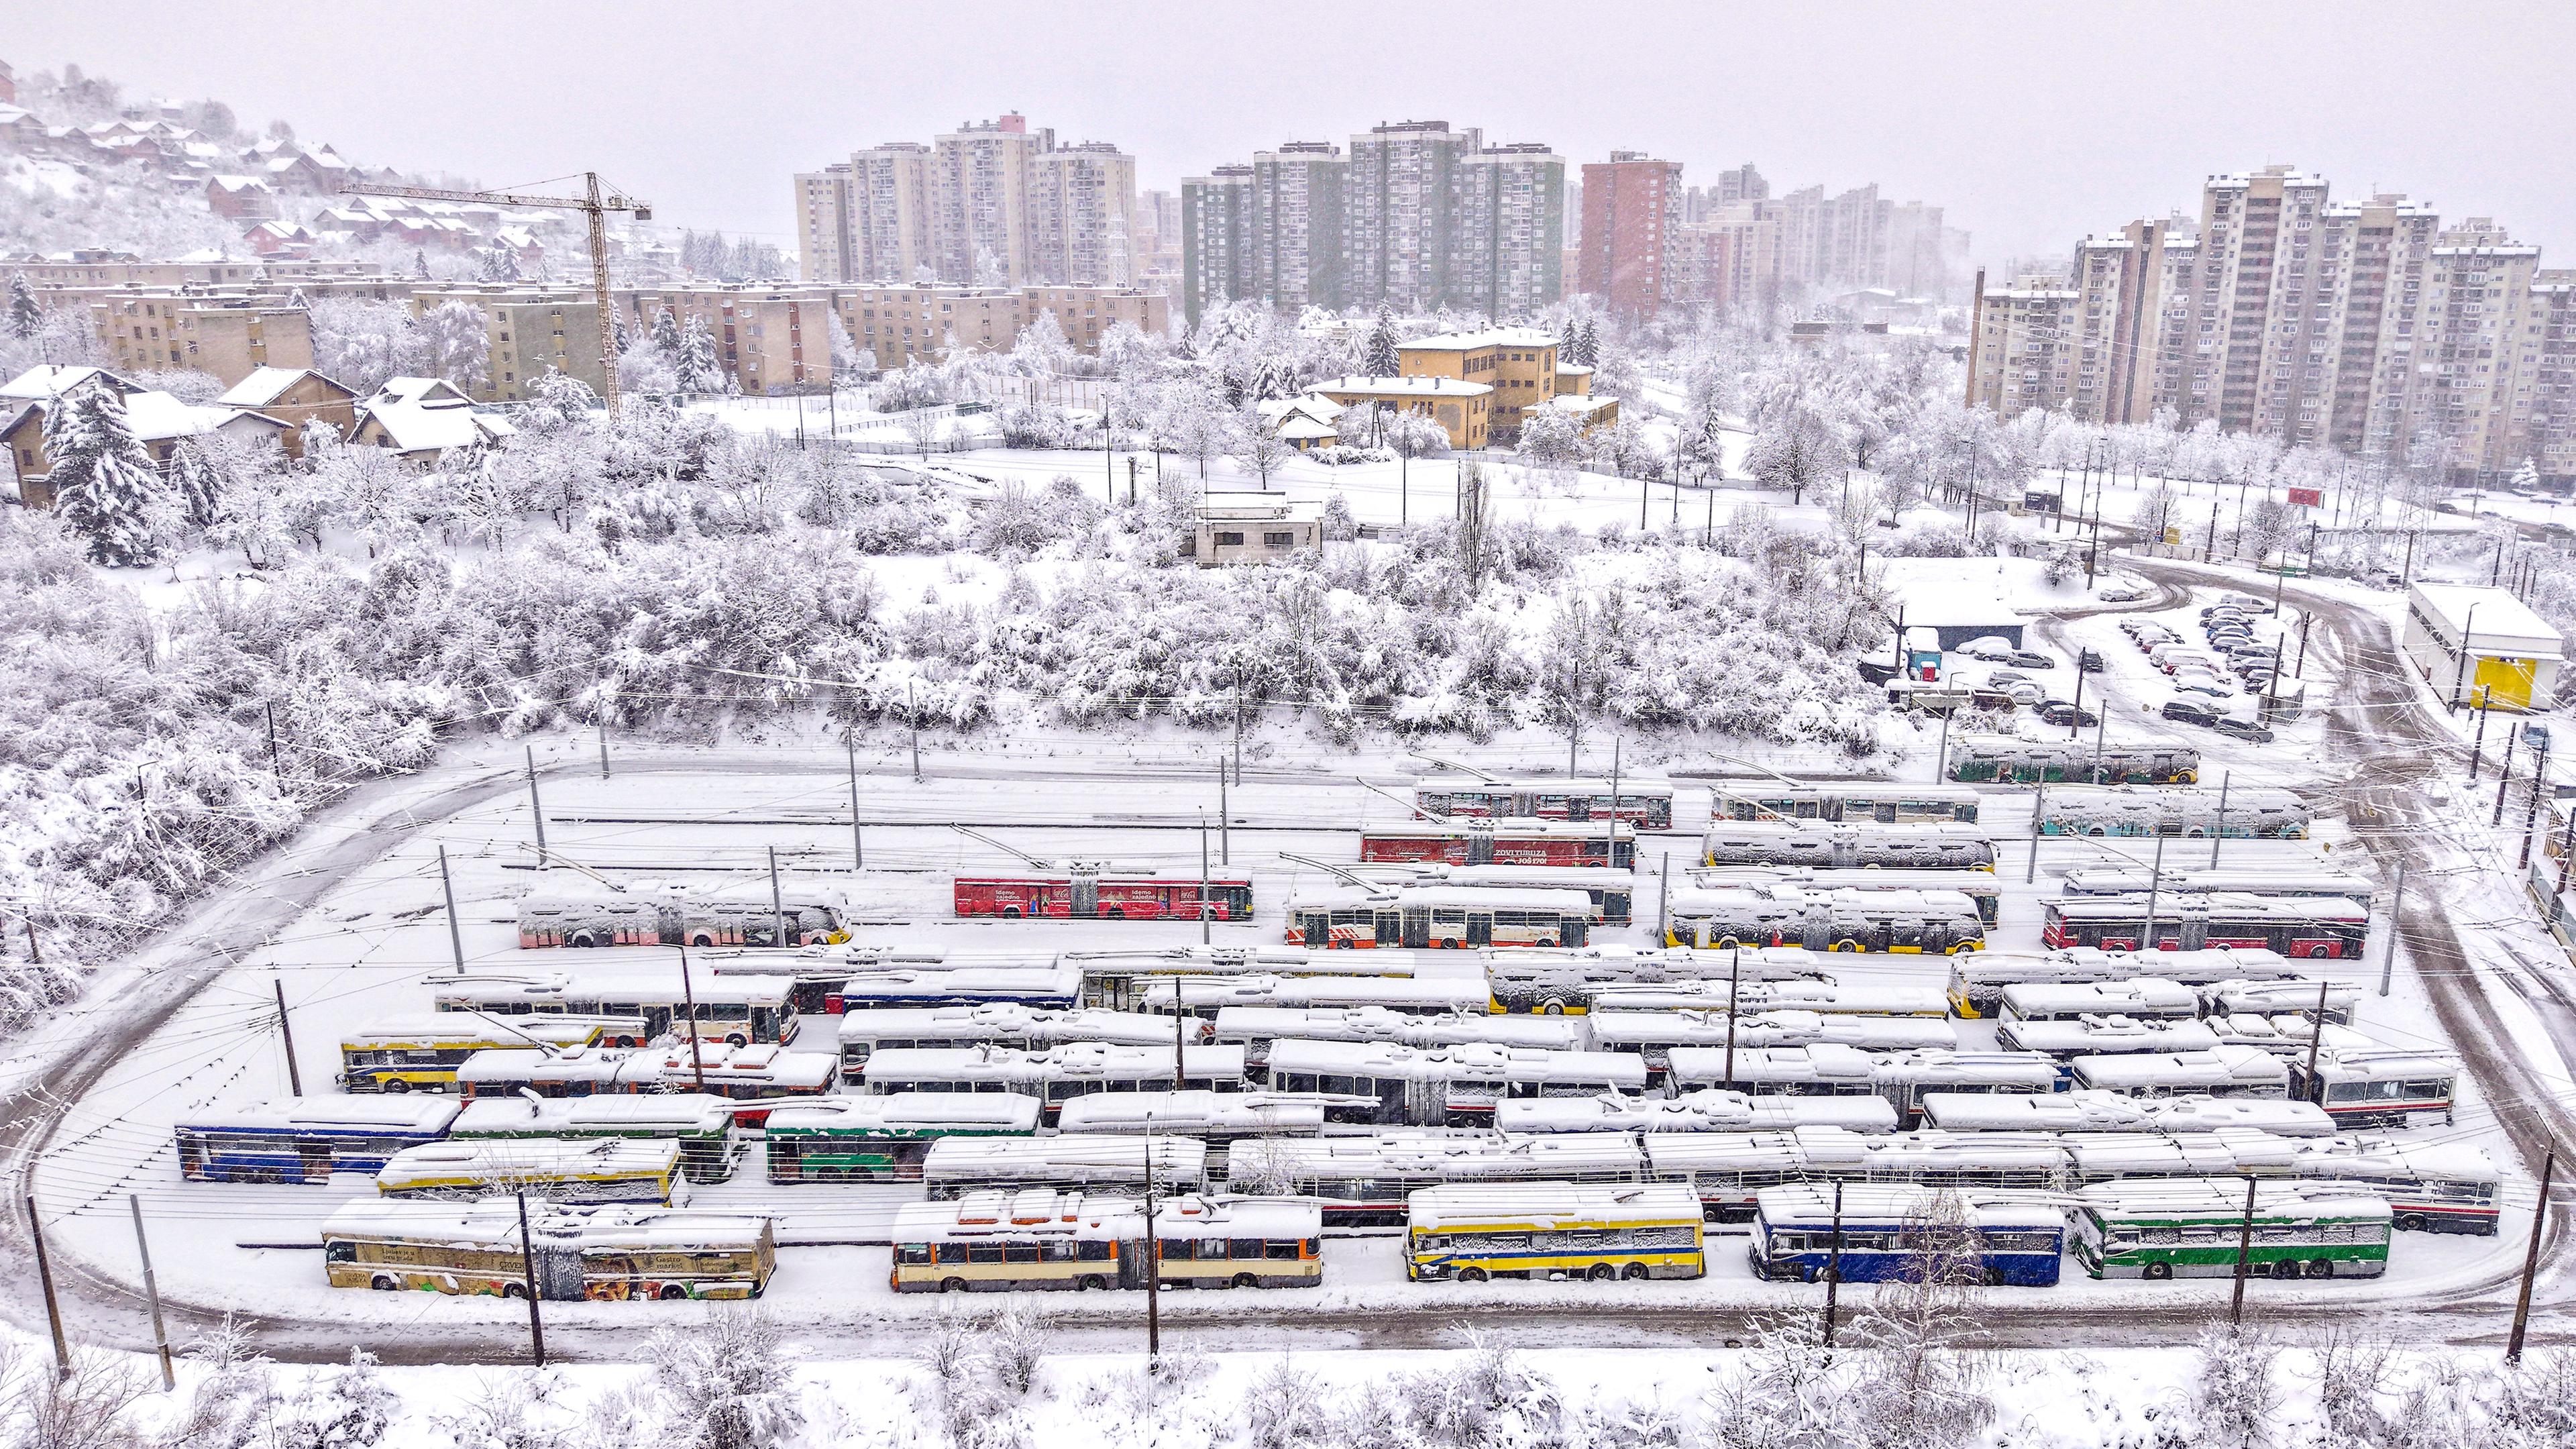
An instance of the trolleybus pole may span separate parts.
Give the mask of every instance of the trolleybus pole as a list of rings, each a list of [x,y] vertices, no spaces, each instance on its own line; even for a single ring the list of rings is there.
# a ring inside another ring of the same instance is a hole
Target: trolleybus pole
[[[33,1251],[49,1323],[58,1379],[69,1379],[71,1372],[71,1363],[54,1283],[33,1193],[24,1198]]]
[[[546,1363],[538,1289],[533,1263],[533,1256],[524,1189],[515,1193],[522,1250],[523,1288],[528,1304],[533,1355],[536,1366],[542,1368]]]
[[[166,1333],[160,1299],[137,1195],[129,1193],[129,1207],[133,1219],[147,1300],[165,1392],[176,1388],[172,1357]]]
[[[526,769],[531,801],[536,843],[541,868],[550,865],[541,799],[533,757],[533,745],[526,748]]]
[[[460,931],[445,846],[442,841],[438,848],[439,868],[455,969],[460,975],[465,971]]]
[[[273,977],[272,981],[280,1017],[280,1025],[292,1097],[301,1098],[300,1073],[296,1059],[289,1015],[282,991],[282,977]]]
[[[1740,945],[1731,950],[1728,1008],[1724,1066],[1724,1087],[1731,1090],[1734,1086],[1733,1069],[1735,1062],[1736,1034],[1736,1021],[1739,1008],[1741,949]]]
[[[2402,856],[2397,866],[2389,917],[2389,931],[2382,955],[2382,967],[2377,994],[2384,998],[2389,994],[2394,957],[2396,953],[2402,914],[2402,904],[2407,862]]]
[[[2046,783],[2044,778],[2037,783],[2034,801],[2028,860],[2026,865],[2025,884],[2035,882],[2036,861],[2041,837],[2041,825],[2044,814],[2045,788]]]
[[[689,1040],[693,1078],[693,1090],[704,1093],[704,1082],[702,1052],[698,1029],[698,1012],[695,1004],[685,938],[679,946],[680,968],[686,1015],[685,1029]]]
[[[2231,1327],[2241,1327],[2246,1284],[2249,1273],[2251,1239],[2255,1212],[2256,1179],[2249,1175],[2246,1179],[2246,1195],[2234,1272],[2230,1317]]]
[[[2213,829],[2210,866],[2214,871],[2218,866],[2221,846],[2224,836],[2224,823],[2232,771],[2223,771],[2215,828]]]
[[[851,809],[854,872],[864,871],[863,839],[861,829],[858,781],[855,766],[855,745],[853,739],[845,736],[845,751]]]
[[[1843,1183],[1838,1179],[1834,1184],[1834,1189],[1824,1314],[1822,1325],[1822,1346],[1829,1351],[1834,1347],[1837,1322],[1837,1300],[1843,1237],[1842,1221]]]
[[[2549,1198],[2554,1174],[2555,1152],[2554,1145],[2547,1153],[2539,1186],[2539,1194],[2505,1357],[2507,1363],[2519,1363],[2525,1339],[2537,1260],[2549,1213]]]
[[[2327,1006],[2329,983],[2320,979],[2316,1017],[2312,1023],[2311,1038],[2306,1061],[2306,1079],[2315,1102],[2322,1108],[2325,1100],[2325,1092],[2316,1075]]]

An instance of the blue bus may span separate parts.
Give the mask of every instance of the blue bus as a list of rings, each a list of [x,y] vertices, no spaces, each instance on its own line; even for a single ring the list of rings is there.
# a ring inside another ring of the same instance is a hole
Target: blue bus
[[[1939,1189],[1909,1184],[1845,1184],[1841,1191],[1839,1273],[1844,1282],[1893,1282],[1944,1271],[1940,1257],[1950,1254],[1952,1270],[1990,1286],[2052,1286],[2058,1282],[2067,1233],[2062,1205],[2008,1193],[1955,1191],[1957,1237],[1946,1230]],[[1748,1252],[1754,1272],[1761,1278],[1815,1282],[1824,1280],[1836,1258],[1835,1191],[1833,1185],[1807,1183],[1761,1189]]]
[[[373,1095],[290,1100],[203,1111],[180,1122],[174,1130],[181,1175],[188,1181],[326,1184],[334,1172],[377,1173],[397,1151],[443,1139],[462,1104],[445,1096]]]

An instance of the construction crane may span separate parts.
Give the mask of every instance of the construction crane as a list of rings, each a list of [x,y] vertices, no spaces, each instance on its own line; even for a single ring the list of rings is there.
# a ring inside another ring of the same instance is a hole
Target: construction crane
[[[611,188],[604,195],[601,179],[596,172],[584,172],[585,195],[576,199],[501,192],[464,191],[353,182],[343,187],[344,194],[581,212],[586,216],[598,321],[604,402],[613,418],[619,406],[613,306],[608,270],[605,219],[608,212],[628,212],[639,222],[652,218],[650,204]]]

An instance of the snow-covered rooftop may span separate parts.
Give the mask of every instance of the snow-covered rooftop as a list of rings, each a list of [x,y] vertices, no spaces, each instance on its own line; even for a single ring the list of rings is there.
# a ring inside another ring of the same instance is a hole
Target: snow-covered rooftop
[[[1407,397],[1483,397],[1494,391],[1489,384],[1434,377],[1400,377],[1388,378],[1348,376],[1323,381],[1315,385],[1315,390],[1326,394],[1341,393],[1369,396]]]
[[[1491,347],[1555,347],[1560,339],[1541,329],[1521,327],[1502,327],[1479,331],[1435,335],[1402,342],[1399,348],[1406,350],[1471,351]]]
[[[388,380],[381,389],[361,405],[361,417],[376,421],[400,452],[438,451],[496,441],[516,431],[506,420],[478,411],[470,398],[442,379],[399,377]]]
[[[261,366],[257,368],[219,397],[217,402],[226,406],[256,409],[273,403],[298,381],[310,375],[334,387],[340,386],[312,369]]]

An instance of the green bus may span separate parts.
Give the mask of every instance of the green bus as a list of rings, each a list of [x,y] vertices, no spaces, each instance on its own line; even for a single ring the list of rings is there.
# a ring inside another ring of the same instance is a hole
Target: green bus
[[[448,1130],[451,1139],[575,1139],[632,1138],[677,1141],[683,1177],[693,1183],[721,1182],[733,1171],[733,1104],[724,1098],[704,1093],[658,1093],[643,1095],[607,1095],[572,1098],[484,1097],[469,1101]]]
[[[2071,1244],[2077,1260],[2093,1278],[2233,1277],[2242,1250],[2249,1276],[2283,1278],[2377,1277],[2386,1271],[2393,1222],[2388,1202],[2354,1185],[2334,1182],[2258,1183],[2254,1189],[2250,1244],[2245,1235],[2247,1184],[2242,1178],[2213,1177],[2123,1181],[2099,1184],[2076,1192]]]
[[[945,1137],[1029,1137],[1035,1132],[1041,1104],[1036,1097],[1020,1093],[905,1092],[865,1097],[831,1097],[777,1106],[769,1115],[765,1130],[768,1176],[773,1183],[918,1180],[930,1145]]]

